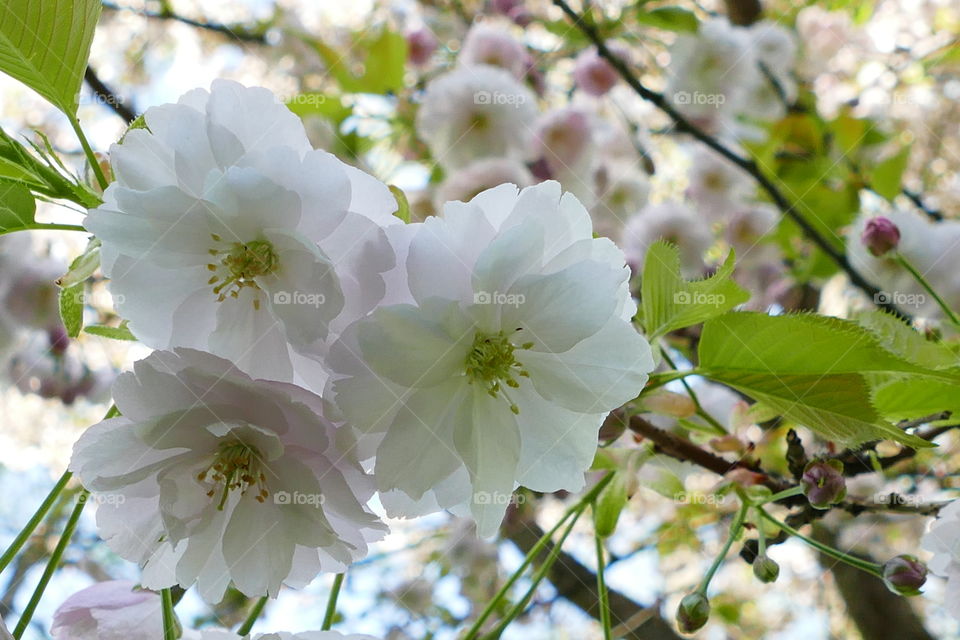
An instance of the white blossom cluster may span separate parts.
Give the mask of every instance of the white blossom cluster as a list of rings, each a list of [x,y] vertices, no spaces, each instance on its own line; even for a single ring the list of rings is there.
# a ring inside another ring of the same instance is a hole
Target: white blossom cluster
[[[607,413],[638,395],[654,365],[649,345],[630,323],[636,309],[628,288],[630,273],[623,253],[608,239],[594,237],[589,213],[576,197],[551,180],[527,189],[504,183],[465,201],[446,202],[439,216],[406,225],[394,214],[398,204],[386,185],[309,144],[301,122],[266,89],[217,80],[210,90],[192,90],[177,103],[155,107],[110,152],[115,179],[84,224],[102,243],[102,266],[120,313],[137,339],[157,351],[120,376],[113,388],[115,414],[86,431],[75,446],[70,467],[97,499],[98,532],[115,553],[142,566],[142,588],[196,587],[203,598],[216,603],[231,585],[248,596],[276,596],[282,585],[303,587],[321,572],[342,572],[388,531],[369,505],[375,497],[391,517],[413,517],[442,510],[474,517],[483,536],[494,536],[517,487],[546,492],[581,490],[596,449],[598,431]],[[114,637],[99,628],[101,603],[122,603],[133,619],[156,617],[151,596],[113,584],[114,594],[79,596],[58,615],[59,638]],[[492,119],[490,130],[476,139],[496,154],[510,155]],[[513,76],[485,66],[478,77],[507,87]],[[325,640],[343,636],[317,633],[273,637]],[[116,637],[137,637],[133,631],[113,631]]]

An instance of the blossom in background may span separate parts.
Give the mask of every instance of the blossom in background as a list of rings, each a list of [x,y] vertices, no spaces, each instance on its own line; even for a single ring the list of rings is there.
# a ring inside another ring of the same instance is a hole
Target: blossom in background
[[[601,165],[595,173],[597,198],[590,211],[594,224],[595,231],[599,234],[614,238],[618,237],[627,220],[642,209],[648,200],[651,188],[649,179],[635,164],[622,161],[613,161]]]
[[[642,268],[648,247],[661,238],[676,245],[680,251],[681,271],[686,278],[697,278],[701,276],[705,265],[703,256],[713,243],[714,238],[706,218],[680,202],[668,201],[657,204],[649,205],[628,220],[620,235],[619,246],[624,250],[628,263],[638,273]]]
[[[537,112],[534,94],[509,73],[501,68],[481,64],[467,67],[459,67],[440,76],[428,83],[416,120],[416,132],[427,144],[435,161],[449,171],[460,169],[479,159],[487,157],[504,157],[524,161],[529,154],[527,141]]]
[[[479,160],[447,176],[437,189],[434,200],[436,211],[442,210],[443,204],[450,201],[469,201],[481,192],[505,183],[515,184],[524,187],[533,184],[535,178],[523,163],[511,159],[494,157]]]
[[[896,251],[903,256],[921,273],[944,300],[953,308],[960,306],[960,282],[951,256],[955,255],[960,244],[960,220],[931,221],[922,214],[911,210],[892,210],[884,215],[898,230],[900,235]],[[942,312],[937,304],[891,254],[873,256],[870,247],[861,240],[874,215],[864,212],[854,222],[847,234],[847,252],[850,263],[864,278],[882,290],[887,299],[878,302],[891,302],[915,315],[939,317]]]
[[[376,451],[374,474],[380,490],[402,492],[413,504],[383,498],[389,514],[411,516],[426,504],[472,514],[482,536],[494,535],[517,484],[538,491],[579,490],[595,452],[599,427],[608,412],[639,394],[653,365],[649,346],[629,322],[636,308],[628,292],[628,272],[622,252],[606,239],[593,239],[589,214],[572,194],[561,194],[560,184],[550,181],[521,191],[508,184],[483,192],[468,203],[447,203],[442,216],[429,219],[412,230],[405,262],[407,303],[382,307],[347,330],[330,351],[336,404],[349,423],[367,435],[384,434]]]
[[[283,632],[250,635],[243,637],[247,640],[379,640],[375,637],[363,634],[346,634],[336,631],[309,631],[297,633]],[[215,629],[200,630],[196,637],[200,640],[238,640],[237,634],[232,631]]]
[[[373,492],[372,484],[355,460],[354,441],[348,429],[337,430],[324,416],[328,411],[322,399],[296,386],[278,382],[255,381],[223,359],[197,351],[182,348],[172,352],[157,352],[135,364],[134,371],[121,375],[112,392],[122,416],[106,420],[86,431],[75,445],[70,467],[97,499],[99,534],[116,553],[143,566],[142,585],[152,589],[196,583],[200,594],[210,602],[219,601],[231,580],[238,590],[250,596],[278,593],[281,583],[303,586],[320,571],[341,572],[354,560],[366,554],[367,542],[380,537],[387,528],[364,507]]]
[[[72,595],[59,606],[54,614],[50,634],[57,640],[163,640],[162,606],[159,594],[145,590],[138,590],[133,582],[117,580],[97,583]]]
[[[408,48],[408,59],[415,65],[420,66],[427,65],[438,45],[437,40],[432,31],[425,27],[420,27],[410,31],[406,35],[406,40]]]
[[[698,147],[694,151],[691,167],[688,174],[689,183],[687,194],[694,203],[698,205],[698,210],[715,217],[724,217],[743,204],[755,187],[751,179],[744,171],[712,150]]]
[[[946,578],[947,582],[943,600],[946,610],[954,617],[960,619],[960,501],[955,500],[942,508],[921,541],[922,548],[933,553],[933,556],[927,564],[933,574]]]
[[[593,133],[590,114],[583,110],[575,107],[565,107],[542,114],[535,124],[532,139],[532,156],[543,160],[546,164],[550,177],[560,182],[564,188],[583,199],[591,195],[594,188],[591,169],[594,161]]]
[[[268,91],[218,79],[210,91],[196,90],[185,94],[178,103],[151,108],[144,115],[147,128],[135,129],[110,150],[116,181],[104,192],[104,205],[90,212],[84,225],[102,241],[102,265],[119,311],[139,340],[154,348],[188,347],[206,350],[227,358],[254,377],[293,381],[295,353],[321,344],[339,315],[356,316],[372,308],[384,291],[380,273],[394,264],[382,227],[395,222],[390,214],[397,206],[385,185],[309,145],[302,123]]]
[[[505,29],[482,22],[473,24],[463,40],[457,60],[458,65],[469,67],[484,65],[502,68],[521,81],[527,72],[529,55],[524,45]]]
[[[582,51],[575,60],[573,75],[577,87],[590,95],[598,97],[604,95],[612,89],[619,80],[620,76],[616,69],[605,59],[601,57],[596,48],[590,48]],[[613,52],[618,55],[626,55],[630,53],[624,48],[618,48]]]

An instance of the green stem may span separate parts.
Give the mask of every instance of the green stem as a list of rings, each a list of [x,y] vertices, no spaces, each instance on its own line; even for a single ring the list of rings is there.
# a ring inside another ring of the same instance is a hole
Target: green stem
[[[727,539],[721,551],[716,558],[699,586],[698,591],[705,596],[710,582],[723,562],[731,547],[734,541],[738,536],[743,525],[750,503],[746,501],[742,501],[739,509],[730,527],[730,531]]]
[[[336,611],[336,606],[339,594],[344,580],[345,573],[335,574],[331,589],[321,629],[323,631],[327,631],[331,629]]]
[[[802,494],[803,490],[802,486],[798,485],[797,486],[781,491],[762,501],[753,503],[758,505],[776,502],[784,499]]]
[[[265,606],[268,600],[268,596],[262,596],[254,605],[242,625],[238,628],[236,633],[241,636],[245,636],[249,633]]]
[[[480,615],[467,632],[462,640],[474,640],[478,635],[483,624],[493,612],[522,574],[525,569],[530,565],[556,533],[571,516],[585,504],[592,501],[613,478],[613,471],[605,476],[575,504],[568,508],[558,522],[537,541],[526,555],[521,564],[513,573],[485,607]]]
[[[611,619],[609,604],[609,596],[605,581],[605,563],[603,543],[599,535],[595,535],[595,542],[597,558],[597,587],[599,596],[600,620],[603,630],[604,640],[612,640]]]
[[[874,563],[849,555],[813,539],[807,537],[785,523],[778,520],[765,511],[761,506],[755,506],[760,515],[775,525],[788,534],[798,538],[825,554],[833,558],[878,577],[882,577],[883,573],[882,568],[879,564]]]
[[[13,559],[30,537],[61,494],[66,485],[72,477],[72,472],[66,470],[31,518],[0,558],[0,573],[4,570]]]
[[[512,622],[521,615],[529,602],[533,597],[540,584],[549,572],[559,556],[564,542],[572,532],[576,523],[586,508],[586,504],[580,504],[574,513],[570,522],[557,542],[553,546],[544,562],[533,575],[531,582],[526,592],[514,605],[493,631],[485,635],[483,640],[497,640]]]
[[[33,593],[27,605],[24,609],[19,619],[16,627],[12,635],[15,640],[19,640],[28,626],[50,580],[55,572],[59,567],[65,551],[68,546],[78,524],[79,519],[86,504],[89,493],[85,490],[81,490],[76,497],[77,502],[68,520],[55,548]]]
[[[59,230],[87,232],[84,226],[67,224],[43,223],[34,223],[28,225],[12,228],[0,228],[0,235],[3,235],[15,232],[33,230]]]
[[[895,258],[899,264],[909,271],[914,278],[934,299],[945,314],[955,326],[960,326],[960,319],[934,289],[925,278],[901,253],[897,252]]]
[[[176,619],[171,591],[169,588],[161,589],[163,629],[163,636],[164,640],[177,640],[178,634]]]
[[[92,148],[89,143],[76,116],[68,114],[68,119],[80,142],[81,146],[101,189],[105,190],[108,186],[108,182]]]
[[[728,432],[726,428],[703,408],[696,393],[685,379],[681,378],[681,382],[692,401],[696,409],[696,413],[718,432],[718,435],[726,435]],[[670,357],[668,351],[661,344],[660,351],[665,361],[672,369],[677,370],[676,365]]]

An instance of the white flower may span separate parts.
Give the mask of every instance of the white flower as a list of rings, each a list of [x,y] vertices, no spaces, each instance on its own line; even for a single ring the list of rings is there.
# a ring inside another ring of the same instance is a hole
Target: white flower
[[[956,276],[956,256],[960,243],[960,221],[952,220],[933,222],[920,213],[912,210],[893,210],[885,214],[898,228],[901,235],[897,250],[923,275],[942,298],[953,308],[960,306],[960,281]],[[867,280],[882,290],[887,299],[915,315],[938,317],[942,314],[936,302],[890,254],[878,257],[872,255],[861,240],[863,231],[872,214],[863,213],[856,220],[847,234],[847,252],[851,265]]]
[[[291,384],[253,380],[224,360],[195,350],[179,349],[174,352],[156,352],[135,365],[134,371],[121,375],[112,392],[122,415],[89,428],[75,445],[70,466],[98,501],[98,527],[101,536],[116,553],[143,566],[142,585],[152,589],[197,583],[200,594],[210,602],[218,602],[231,580],[238,590],[250,596],[269,594],[275,597],[282,583],[304,586],[320,571],[339,572],[366,552],[368,541],[381,535],[386,528],[363,506],[372,494],[372,484],[355,461],[355,442],[348,429],[336,430],[324,416],[326,410],[322,399]]]
[[[791,72],[796,61],[797,45],[796,39],[791,32],[774,22],[767,20],[763,20],[755,23],[746,30],[756,59],[767,67],[771,73],[780,76]]]
[[[110,153],[117,180],[105,192],[103,205],[89,213],[85,226],[103,241],[102,263],[120,314],[129,320],[132,332],[148,346],[162,349],[180,346],[202,349],[230,359],[253,376],[288,381],[295,380],[291,352],[314,347],[325,339],[338,317],[353,317],[370,309],[384,292],[380,272],[392,267],[392,257],[381,226],[391,224],[396,203],[385,186],[325,152],[312,150],[300,121],[268,91],[217,80],[210,91],[193,90],[176,103],[149,109],[144,115],[148,129],[133,129]]]
[[[72,595],[58,607],[53,617],[51,636],[57,640],[163,640],[162,606],[159,594],[145,590],[136,590],[133,582],[117,580],[97,583]]]
[[[436,210],[441,210],[444,203],[451,201],[468,201],[483,191],[505,183],[517,184],[522,187],[531,185],[535,180],[524,164],[513,159],[493,157],[479,160],[447,176],[438,188],[434,199]]]
[[[384,433],[376,453],[375,474],[387,512],[407,517],[439,507],[471,512],[483,537],[494,534],[517,484],[539,491],[580,490],[596,448],[599,427],[608,412],[639,394],[653,365],[648,344],[629,323],[635,309],[628,290],[628,273],[622,253],[607,239],[593,239],[589,215],[572,194],[562,195],[559,183],[548,182],[519,191],[509,184],[482,193],[468,203],[448,203],[442,215],[412,228],[404,267],[409,303],[382,307],[347,330],[331,351],[336,402],[349,422],[370,437]]]
[[[486,65],[475,65],[468,67],[460,67],[438,77],[428,84],[416,120],[416,128],[419,135],[427,144],[435,160],[447,170],[457,170],[483,157],[506,157],[522,160],[528,155],[527,143],[536,112],[535,98],[532,92],[503,69]]]
[[[924,549],[934,554],[927,564],[931,572],[947,579],[944,601],[945,608],[954,617],[960,619],[960,500],[955,500],[939,510],[938,516],[922,539],[921,544]]]
[[[704,212],[718,217],[727,214],[742,204],[754,188],[753,182],[745,172],[725,158],[711,150],[697,146],[693,156],[693,160],[689,173],[688,195]]]
[[[461,49],[457,58],[457,63],[462,66],[471,67],[478,65],[487,65],[504,69],[518,79],[522,79],[526,75],[529,55],[521,42],[517,41],[509,31],[483,22],[473,24],[464,38]]]
[[[704,255],[713,243],[713,236],[709,224],[705,218],[679,202],[668,201],[659,204],[649,205],[628,220],[620,236],[619,245],[623,250],[631,267],[638,272],[642,269],[647,250],[652,243],[659,239],[667,240],[677,245],[680,251],[681,271],[686,278],[696,278],[701,276],[704,268]]]
[[[630,217],[640,211],[647,202],[651,188],[646,175],[637,164],[623,161],[606,163],[596,172],[597,186],[597,200],[591,209],[596,232],[613,238],[618,236],[623,226]]]
[[[545,161],[551,177],[558,180],[566,189],[575,192],[579,197],[592,190],[590,171],[594,158],[593,134],[590,116],[586,111],[573,107],[565,107],[548,112],[541,116],[535,124],[533,136],[533,153],[535,157]]]

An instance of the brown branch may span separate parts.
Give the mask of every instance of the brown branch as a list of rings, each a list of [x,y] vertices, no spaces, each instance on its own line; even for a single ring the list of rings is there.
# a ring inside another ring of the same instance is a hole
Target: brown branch
[[[643,99],[649,101],[671,118],[677,131],[689,134],[749,174],[767,194],[780,211],[798,225],[805,236],[809,239],[845,272],[853,284],[864,292],[877,306],[888,310],[905,319],[910,319],[910,315],[900,309],[896,305],[876,299],[879,289],[869,282],[852,266],[843,252],[839,250],[813,226],[762,171],[753,159],[742,157],[695,125],[673,107],[664,95],[653,91],[645,87],[620,57],[612,53],[595,27],[575,12],[565,0],[553,0],[554,4],[563,10],[573,23],[597,48],[599,54],[611,64],[625,82]]]
[[[124,120],[129,125],[136,119],[137,115],[134,110],[130,109],[124,99],[116,94],[112,89],[101,80],[92,66],[88,66],[84,75],[84,79],[100,103],[108,107]]]
[[[260,44],[268,44],[265,33],[265,29],[261,28],[252,29],[244,25],[238,24],[226,24],[194,19],[174,13],[164,2],[164,9],[158,12],[143,10],[135,10],[108,2],[103,2],[104,9],[115,11],[130,11],[145,18],[175,21],[197,28],[221,34],[235,40]]]

